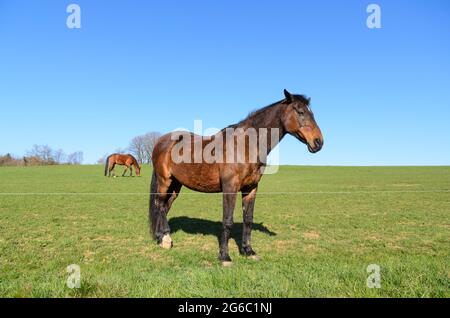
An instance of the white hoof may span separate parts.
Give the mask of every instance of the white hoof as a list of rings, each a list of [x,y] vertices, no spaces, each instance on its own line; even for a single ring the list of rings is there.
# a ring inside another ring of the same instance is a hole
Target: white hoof
[[[228,267],[232,266],[233,262],[232,264],[232,261],[223,261],[221,262],[223,267]]]
[[[261,259],[261,257],[257,255],[252,255],[247,257],[250,259],[256,261],[260,261]]]
[[[161,247],[165,249],[169,249],[172,248],[173,244],[173,242],[169,234],[165,234],[167,235],[164,235],[160,244]]]

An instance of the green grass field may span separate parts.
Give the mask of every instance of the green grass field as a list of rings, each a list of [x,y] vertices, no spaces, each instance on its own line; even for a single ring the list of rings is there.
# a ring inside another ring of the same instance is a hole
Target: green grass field
[[[222,268],[217,259],[218,249],[217,236],[221,227],[221,195],[195,193],[184,188],[169,214],[175,248],[164,251],[149,239],[147,217],[150,168],[144,167],[142,178],[104,178],[102,166],[55,166],[51,167],[0,168],[0,296],[7,297],[320,297],[450,297],[450,167],[281,167],[279,174],[263,176],[256,203],[253,247],[263,259],[257,263],[239,255],[236,241],[240,241],[242,213],[238,201],[233,238],[230,242],[230,253],[234,263],[231,268]],[[68,289],[66,266],[77,263],[81,268],[81,288]],[[381,288],[367,288],[368,264],[378,264],[381,268]]]

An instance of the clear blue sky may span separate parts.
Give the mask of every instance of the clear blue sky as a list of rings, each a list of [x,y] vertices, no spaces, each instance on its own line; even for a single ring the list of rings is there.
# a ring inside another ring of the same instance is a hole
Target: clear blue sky
[[[368,165],[450,165],[450,1],[298,1],[252,0],[140,1],[88,0],[54,1],[0,0],[0,152],[22,155],[35,144],[45,144],[70,152],[82,149],[87,163],[94,162],[104,154],[127,146],[131,137],[150,131],[168,132],[177,127],[193,128],[194,119],[203,119],[204,126],[221,128],[242,119],[250,111],[281,99],[283,88],[312,97],[312,107],[325,138],[323,152],[312,155],[293,137],[287,137],[280,146],[281,162],[285,164]],[[382,12],[382,29],[372,30],[366,27],[366,8],[369,3],[380,4]],[[74,30],[66,28],[66,6],[75,2],[81,6],[82,29]]]

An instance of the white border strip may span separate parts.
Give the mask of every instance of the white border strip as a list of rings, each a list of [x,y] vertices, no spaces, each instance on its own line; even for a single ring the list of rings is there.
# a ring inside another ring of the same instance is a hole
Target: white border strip
[[[395,193],[446,193],[450,192],[450,189],[434,189],[432,190],[390,190],[368,191],[314,191],[292,192],[257,192],[257,195],[280,195],[321,194],[335,194],[339,195],[356,194],[372,194]],[[149,192],[115,192],[87,193],[66,192],[40,193],[33,193],[0,193],[0,196],[32,196],[36,195],[39,196],[66,195],[70,196],[83,195],[93,195],[91,196],[100,195],[149,195]],[[218,195],[224,193],[213,193],[191,192],[185,193],[181,192],[180,195],[198,195],[213,194]]]

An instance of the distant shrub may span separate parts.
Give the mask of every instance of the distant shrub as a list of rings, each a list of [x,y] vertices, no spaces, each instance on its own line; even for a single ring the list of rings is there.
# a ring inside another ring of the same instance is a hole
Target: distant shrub
[[[53,165],[57,165],[58,163],[52,159],[43,159],[37,156],[31,156],[29,157],[24,157],[22,161],[23,161],[23,165],[28,166],[38,166]]]
[[[21,160],[12,156],[12,155],[8,153],[8,154],[1,156],[0,154],[0,166],[21,166],[24,164],[23,160]]]

